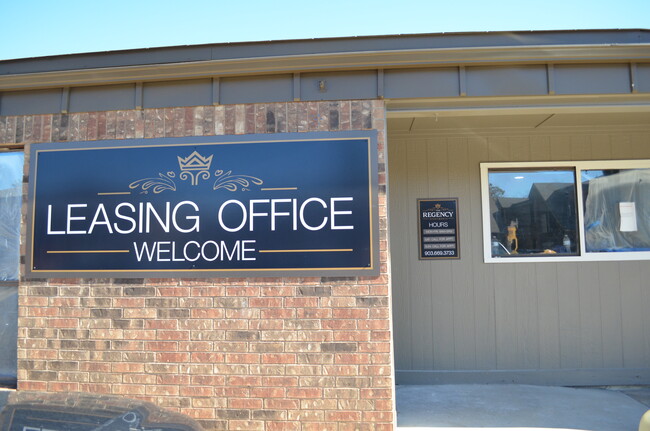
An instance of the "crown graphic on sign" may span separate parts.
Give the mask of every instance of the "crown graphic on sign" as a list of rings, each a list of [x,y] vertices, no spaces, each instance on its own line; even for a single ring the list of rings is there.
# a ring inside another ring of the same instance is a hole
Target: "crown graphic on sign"
[[[177,157],[181,172],[179,176],[183,181],[191,177],[192,185],[197,185],[199,178],[208,179],[210,176],[209,170],[212,162],[213,155],[206,157],[201,156],[197,151],[195,151],[185,158],[178,156]]]
[[[212,161],[213,155],[206,157],[201,156],[197,151],[195,151],[185,158],[178,156],[177,157],[181,171],[194,171],[209,170]]]

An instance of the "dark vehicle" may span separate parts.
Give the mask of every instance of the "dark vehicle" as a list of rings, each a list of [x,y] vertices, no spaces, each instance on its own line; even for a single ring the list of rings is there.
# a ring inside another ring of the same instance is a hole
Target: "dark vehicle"
[[[47,393],[19,391],[17,392],[0,392],[0,403],[6,397],[6,403],[0,413],[0,431],[7,431],[203,431],[198,423],[185,415],[166,411],[150,403],[114,396],[77,393]]]

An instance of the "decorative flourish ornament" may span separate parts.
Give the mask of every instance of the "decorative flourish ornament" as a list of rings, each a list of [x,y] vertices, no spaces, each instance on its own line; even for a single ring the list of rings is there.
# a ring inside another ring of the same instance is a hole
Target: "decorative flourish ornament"
[[[128,185],[130,189],[134,189],[141,188],[143,194],[147,194],[150,188],[154,192],[152,193],[156,194],[160,193],[165,190],[176,191],[176,185],[172,178],[176,177],[174,172],[168,172],[167,174],[159,173],[159,178],[146,178],[135,181]]]
[[[238,187],[241,187],[243,191],[248,191],[251,184],[259,185],[264,184],[262,180],[253,176],[243,175],[232,175],[231,171],[225,172],[222,170],[217,170],[215,173],[216,180],[213,186],[214,191],[215,190],[223,188],[232,192],[237,191]]]
[[[177,156],[180,171],[177,177],[184,181],[191,179],[191,186],[197,186],[200,180],[209,180],[212,176],[210,171],[213,155],[205,157],[195,151],[185,158]],[[232,171],[216,170],[214,173],[215,181],[213,184],[213,190],[223,189],[233,192],[238,190],[245,191],[250,191],[250,187],[253,185],[259,186],[263,184],[263,180],[252,176],[246,175],[232,174]],[[176,184],[173,179],[177,176],[172,170],[166,173],[168,174],[159,173],[157,177],[144,178],[133,182],[129,185],[129,189],[140,189],[142,194],[147,194],[150,190],[157,194],[167,190],[172,191],[177,191]]]

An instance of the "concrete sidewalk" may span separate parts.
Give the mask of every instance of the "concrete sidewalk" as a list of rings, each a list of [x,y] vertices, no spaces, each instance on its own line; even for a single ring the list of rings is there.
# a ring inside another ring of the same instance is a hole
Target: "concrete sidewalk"
[[[534,430],[637,431],[640,418],[650,407],[643,404],[647,399],[650,403],[650,389],[644,388],[613,390],[605,389],[551,387],[523,385],[437,385],[425,386],[408,385],[396,387],[398,431],[453,430],[479,429],[483,431],[494,430]]]

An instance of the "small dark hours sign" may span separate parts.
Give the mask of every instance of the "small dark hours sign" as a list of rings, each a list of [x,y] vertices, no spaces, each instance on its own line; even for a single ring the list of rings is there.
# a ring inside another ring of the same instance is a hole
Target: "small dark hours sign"
[[[448,198],[444,199],[418,199],[417,204],[418,210],[419,244],[419,260],[436,259],[455,259],[460,258],[459,247],[458,218],[458,200],[455,198]]]

